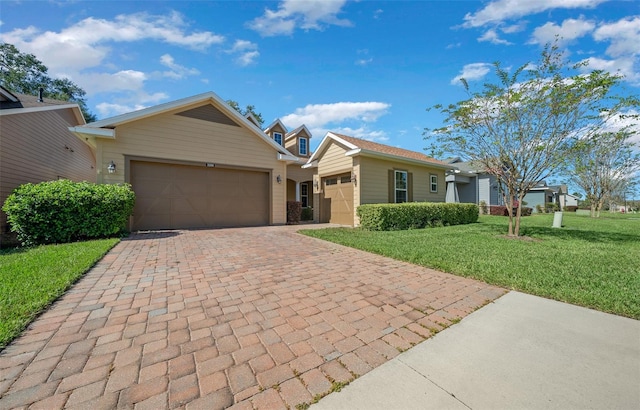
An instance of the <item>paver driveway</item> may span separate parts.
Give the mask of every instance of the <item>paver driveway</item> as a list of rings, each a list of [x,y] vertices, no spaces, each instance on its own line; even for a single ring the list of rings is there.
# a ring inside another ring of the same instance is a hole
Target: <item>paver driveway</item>
[[[120,243],[79,282],[0,355],[0,408],[162,408],[281,408],[301,406],[381,364],[444,327],[503,294],[503,289],[299,235],[292,226],[237,229],[161,232],[134,235]]]

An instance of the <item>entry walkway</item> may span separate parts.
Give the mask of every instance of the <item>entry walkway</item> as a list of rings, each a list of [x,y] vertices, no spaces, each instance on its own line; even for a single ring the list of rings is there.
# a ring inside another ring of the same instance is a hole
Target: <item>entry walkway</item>
[[[291,409],[329,393],[335,387],[365,374],[505,293],[504,289],[298,235],[294,226],[237,229],[158,232],[134,235],[118,244],[81,280],[0,354],[0,408],[128,408],[145,409],[182,408]]]

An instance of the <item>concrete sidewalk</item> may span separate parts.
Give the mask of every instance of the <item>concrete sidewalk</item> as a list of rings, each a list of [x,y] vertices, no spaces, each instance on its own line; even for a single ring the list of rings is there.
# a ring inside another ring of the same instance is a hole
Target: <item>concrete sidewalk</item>
[[[356,380],[340,392],[331,394],[312,406],[313,410],[332,409],[604,409],[640,409],[640,322],[634,320],[516,292],[511,292],[454,325]]]

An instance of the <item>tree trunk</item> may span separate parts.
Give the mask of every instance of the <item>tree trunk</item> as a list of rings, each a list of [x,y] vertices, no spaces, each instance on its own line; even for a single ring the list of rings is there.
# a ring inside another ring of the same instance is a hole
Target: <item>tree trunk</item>
[[[518,202],[518,205],[516,213],[515,230],[515,236],[519,236],[520,225],[521,217],[521,213],[522,201],[521,198]]]
[[[590,216],[593,218],[597,217],[596,216],[596,205],[593,201],[590,205]]]

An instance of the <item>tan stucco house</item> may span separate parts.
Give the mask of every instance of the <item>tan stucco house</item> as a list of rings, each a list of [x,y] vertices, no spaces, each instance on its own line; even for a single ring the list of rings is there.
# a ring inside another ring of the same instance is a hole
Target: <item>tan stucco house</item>
[[[314,220],[354,226],[359,224],[355,209],[362,204],[411,202],[415,201],[444,202],[446,190],[444,173],[454,167],[417,152],[398,148],[336,133],[329,131],[303,168],[314,169],[313,192],[317,206],[314,207]]]
[[[14,93],[0,86],[0,207],[12,191],[20,185],[60,179],[96,182],[95,153],[93,149],[70,132],[68,128],[86,124],[78,104],[29,95]],[[8,240],[9,228],[6,222],[6,214],[0,210],[0,238]]]
[[[313,204],[312,183],[314,170],[300,167],[311,157],[310,142],[312,135],[306,126],[302,125],[292,131],[288,131],[285,125],[278,118],[264,129],[265,134],[279,144],[284,146],[291,153],[298,158],[298,162],[287,165],[287,201],[296,201],[301,202],[303,208],[312,208]]]
[[[286,223],[287,176],[288,164],[304,163],[262,131],[251,118],[244,117],[212,91],[194,96],[102,120],[82,126],[70,127],[71,131],[96,148],[97,183],[130,183],[136,194],[136,203],[129,229],[138,230],[219,227],[234,226],[254,226]]]

